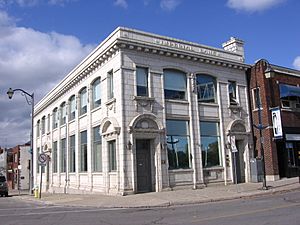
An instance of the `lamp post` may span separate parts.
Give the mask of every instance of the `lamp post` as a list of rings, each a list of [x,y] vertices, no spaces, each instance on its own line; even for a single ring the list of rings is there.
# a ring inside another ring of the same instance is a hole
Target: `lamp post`
[[[263,71],[263,75],[266,75],[272,71],[271,67],[268,61],[264,59],[261,59],[257,61],[254,66],[255,82],[256,104],[258,115],[258,124],[256,125],[254,124],[253,126],[257,129],[259,130],[260,151],[261,153],[262,170],[263,174],[263,185],[262,189],[265,190],[269,189],[268,188],[266,182],[265,160],[264,154],[263,137],[262,131],[266,128],[267,128],[267,126],[263,126],[262,122],[262,118],[261,111],[262,111],[260,93],[258,86],[257,77],[257,66],[258,68],[260,64],[266,64],[267,68]],[[264,65],[261,66],[264,67]]]
[[[9,88],[7,92],[9,99],[12,99],[13,95],[15,91],[20,91],[25,97],[28,104],[29,105],[31,105],[31,126],[30,145],[30,157],[31,155],[30,163],[30,167],[29,174],[30,178],[29,183],[29,194],[32,194],[33,184],[33,127],[34,109],[34,93],[30,94],[27,92],[21,89],[15,89]],[[31,98],[29,100],[27,97],[27,96]]]

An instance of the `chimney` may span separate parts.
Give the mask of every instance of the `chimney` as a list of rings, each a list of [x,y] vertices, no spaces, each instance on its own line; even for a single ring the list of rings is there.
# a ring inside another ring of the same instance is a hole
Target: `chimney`
[[[233,52],[237,54],[242,56],[244,60],[244,41],[234,37],[231,37],[228,41],[222,44],[223,49],[226,51]]]

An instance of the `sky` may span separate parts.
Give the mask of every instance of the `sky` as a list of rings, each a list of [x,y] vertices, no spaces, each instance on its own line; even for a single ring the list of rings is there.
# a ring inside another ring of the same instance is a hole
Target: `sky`
[[[34,93],[36,103],[68,74],[71,70],[115,29],[120,26],[128,27],[210,46],[221,48],[223,43],[232,37],[236,37],[245,41],[245,63],[252,64],[260,58],[265,58],[272,64],[300,70],[300,0],[151,0],[0,0],[0,147],[12,147],[25,143],[30,140],[31,116],[31,106],[27,104],[25,97],[19,92],[15,92],[12,99],[8,99],[6,92],[10,88],[21,88],[30,94]]]

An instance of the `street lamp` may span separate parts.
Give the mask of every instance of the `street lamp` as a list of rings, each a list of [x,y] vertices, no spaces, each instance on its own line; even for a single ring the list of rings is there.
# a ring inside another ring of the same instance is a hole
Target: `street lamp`
[[[263,64],[262,67],[264,67],[264,64],[265,64],[267,68],[266,68],[263,73],[266,77],[267,76],[272,73],[272,69],[268,61],[264,59],[261,59],[257,61],[254,66],[255,82],[256,103],[258,115],[258,124],[256,125],[254,124],[253,126],[257,129],[259,130],[259,137],[260,145],[261,157],[263,177],[263,185],[262,189],[265,190],[269,189],[268,188],[266,182],[265,160],[264,153],[263,138],[262,131],[268,126],[263,126],[262,121],[261,109],[262,110],[261,104],[260,92],[258,88],[257,75],[257,67],[261,64]]]
[[[25,97],[28,104],[29,105],[31,105],[31,126],[30,145],[30,153],[31,155],[29,175],[30,175],[29,188],[29,194],[32,194],[33,184],[33,127],[34,109],[34,93],[30,94],[27,92],[21,89],[15,89],[9,88],[7,92],[9,99],[12,99],[13,95],[15,91],[20,91]],[[27,96],[31,98],[29,100],[27,97]]]

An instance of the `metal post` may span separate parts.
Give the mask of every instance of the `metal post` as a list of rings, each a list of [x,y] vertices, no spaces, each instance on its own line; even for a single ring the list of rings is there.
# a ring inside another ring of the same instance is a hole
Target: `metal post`
[[[15,89],[9,88],[9,91],[8,89],[7,94],[10,100],[12,98],[15,91],[20,91],[25,97],[28,104],[31,105],[31,125],[30,144],[30,152],[31,156],[30,165],[29,176],[30,174],[29,187],[29,193],[30,195],[33,194],[33,183],[34,179],[33,172],[33,130],[34,124],[33,120],[34,116],[34,93],[30,94],[27,92],[21,89]],[[27,96],[31,97],[30,98],[30,101],[28,101]]]
[[[267,127],[262,125],[262,121],[261,110],[262,110],[261,103],[260,92],[258,92],[259,88],[258,90],[257,73],[257,67],[261,62],[265,62],[270,68],[270,66],[267,60],[261,59],[255,63],[254,69],[256,82],[256,104],[258,112],[258,124],[259,125],[253,126],[259,130],[259,135],[260,147],[261,155],[263,178],[263,185],[262,189],[265,190],[269,189],[268,188],[266,182],[265,162],[264,152],[263,141],[263,137],[262,130],[266,128]]]

